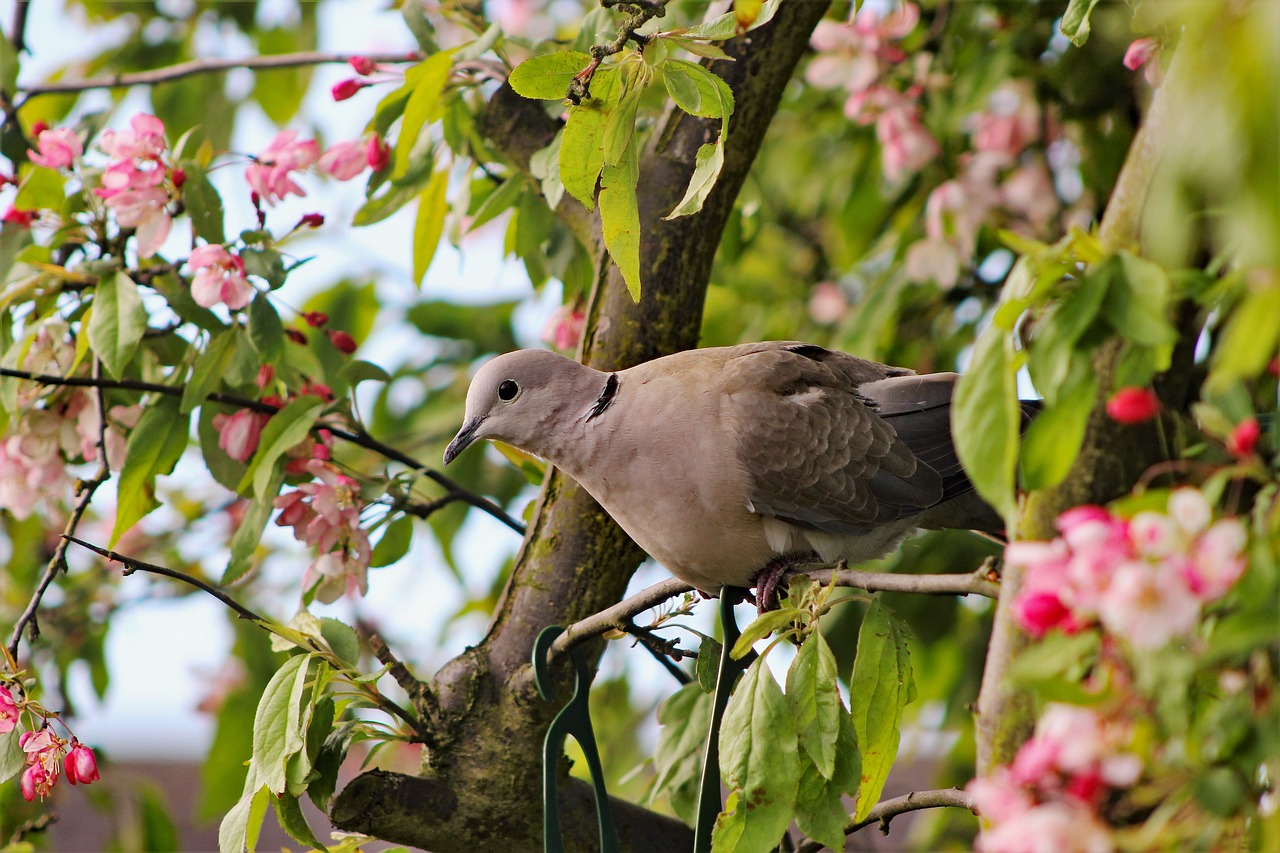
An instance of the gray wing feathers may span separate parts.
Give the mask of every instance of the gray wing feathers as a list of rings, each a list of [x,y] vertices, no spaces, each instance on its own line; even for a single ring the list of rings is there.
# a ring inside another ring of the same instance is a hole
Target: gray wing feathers
[[[937,503],[943,495],[942,477],[928,465],[920,465],[912,449],[859,393],[859,386],[905,376],[908,372],[809,345],[782,343],[752,348],[725,363],[726,413],[735,436],[738,461],[748,473],[752,489],[749,498],[755,511],[801,526],[833,533],[858,533],[883,523],[914,514]]]

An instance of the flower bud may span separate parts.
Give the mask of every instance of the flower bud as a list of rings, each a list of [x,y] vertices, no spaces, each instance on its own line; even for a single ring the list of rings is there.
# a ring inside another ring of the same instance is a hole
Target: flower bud
[[[1123,424],[1137,424],[1148,420],[1155,416],[1160,409],[1160,400],[1150,388],[1126,387],[1115,393],[1108,401],[1106,405],[1107,414],[1114,420]]]
[[[355,78],[349,78],[339,82],[332,87],[331,92],[332,96],[335,101],[343,101],[352,97],[368,84]]]

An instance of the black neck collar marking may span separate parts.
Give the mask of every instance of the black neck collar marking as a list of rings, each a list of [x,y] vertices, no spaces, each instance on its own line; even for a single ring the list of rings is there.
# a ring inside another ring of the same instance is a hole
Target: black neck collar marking
[[[616,396],[618,385],[617,375],[614,373],[609,374],[605,385],[599,396],[593,405],[586,419],[589,421],[601,415],[608,407]]]

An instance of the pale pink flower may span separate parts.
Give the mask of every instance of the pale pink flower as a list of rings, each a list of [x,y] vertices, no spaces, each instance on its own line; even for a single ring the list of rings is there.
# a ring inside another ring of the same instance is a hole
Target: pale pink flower
[[[940,289],[949,290],[958,283],[962,259],[957,248],[945,239],[927,237],[913,243],[908,249],[904,258],[903,271],[909,281],[921,283],[935,283]]]
[[[95,755],[89,747],[73,741],[65,760],[65,770],[68,781],[74,785],[78,783],[88,784],[100,778]]]
[[[1159,61],[1160,44],[1156,39],[1148,37],[1135,40],[1128,47],[1122,60],[1124,67],[1132,71],[1143,67],[1145,80],[1153,87],[1159,86],[1162,78],[1162,72]]]
[[[164,135],[165,129],[163,121],[152,115],[141,113],[131,119],[129,128],[121,131],[109,130],[102,132],[98,145],[111,157],[118,160],[130,160],[136,158],[147,160],[156,160],[165,152],[167,145]]]
[[[543,330],[542,339],[546,342],[561,350],[574,350],[580,342],[585,326],[585,316],[580,308],[565,305],[558,308],[549,319]]]
[[[19,708],[11,692],[7,687],[0,685],[0,734],[10,733],[17,725],[19,718]]]
[[[941,152],[938,143],[919,121],[919,108],[914,106],[885,110],[876,121],[876,134],[881,146],[881,152],[884,174],[890,182],[895,183],[931,162]]]
[[[75,132],[68,127],[41,131],[37,138],[38,151],[28,150],[28,159],[37,165],[53,169],[70,167],[83,153],[83,144]]]
[[[214,416],[213,424],[219,435],[219,446],[232,458],[243,463],[248,462],[258,448],[263,429],[270,418],[268,414],[242,409],[229,416],[221,413]]]
[[[987,821],[999,823],[1011,820],[1034,806],[1034,801],[1022,783],[1014,779],[1008,767],[997,767],[991,776],[974,778],[966,786],[966,791],[972,795],[977,812]]]
[[[527,28],[543,5],[541,0],[493,0],[492,19],[499,23],[504,33],[516,35],[526,35]]]
[[[345,593],[364,595],[367,591],[367,572],[371,551],[368,535],[359,525],[361,505],[357,483],[320,458],[312,458],[305,463],[305,470],[318,479],[300,486],[293,492],[275,499],[275,507],[282,509],[276,525],[293,527],[295,537],[321,552],[304,573],[303,589],[314,590],[317,600],[328,603]]]
[[[811,292],[808,304],[809,317],[816,323],[823,325],[835,325],[849,313],[849,301],[845,294],[837,284],[828,281],[821,282],[814,286]]]
[[[1168,503],[1168,514],[1182,532],[1188,536],[1194,536],[1204,530],[1212,519],[1212,509],[1202,492],[1193,488],[1179,488],[1170,495]]]
[[[1174,570],[1154,567],[1144,561],[1128,560],[1117,567],[1098,606],[1098,615],[1103,625],[1109,632],[1125,639],[1137,650],[1154,650],[1164,646],[1174,639],[1188,635],[1195,628],[1200,612],[1200,602],[1180,573]]]
[[[1090,808],[1067,801],[1041,804],[1022,812],[1007,821],[999,823],[981,833],[975,844],[975,849],[981,853],[1109,853],[1116,848],[1106,828]]]
[[[346,181],[360,174],[367,167],[365,144],[359,140],[335,142],[319,159],[318,166],[320,170],[341,181]]]
[[[34,801],[38,797],[42,800],[50,794],[57,778],[56,773],[49,773],[42,764],[33,764],[26,767],[21,777],[20,788],[23,797],[28,801]]]
[[[115,210],[117,220],[122,228],[137,228],[138,254],[144,258],[154,255],[168,236],[173,220],[168,210],[169,194],[161,187],[152,187],[139,190],[122,190],[107,198],[106,204]]]
[[[252,189],[269,205],[273,205],[289,194],[305,196],[306,192],[292,180],[291,172],[307,168],[315,163],[319,157],[318,144],[313,140],[296,141],[297,131],[282,131],[276,135],[266,148],[246,170],[245,176]]]
[[[1060,206],[1050,175],[1042,161],[1036,159],[1015,169],[1002,183],[999,190],[1003,205],[1010,211],[1026,220],[1036,234],[1044,233]]]
[[[206,244],[193,249],[187,264],[195,271],[192,281],[191,290],[194,301],[204,307],[212,307],[221,302],[233,310],[241,309],[247,305],[256,291],[245,277],[243,260],[218,244]]]
[[[1241,577],[1246,567],[1244,552],[1248,535],[1238,519],[1225,519],[1215,523],[1197,538],[1191,549],[1190,559],[1183,565],[1184,577],[1195,594],[1204,602],[1216,600],[1226,594]]]

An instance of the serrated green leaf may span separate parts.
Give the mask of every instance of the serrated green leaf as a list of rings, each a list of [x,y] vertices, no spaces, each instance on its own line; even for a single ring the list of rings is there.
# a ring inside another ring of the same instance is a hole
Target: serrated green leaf
[[[566,190],[589,210],[595,207],[595,188],[604,163],[603,146],[603,132],[609,113],[617,103],[618,73],[598,71],[592,81],[593,97],[571,108],[563,131],[558,161],[561,179]]]
[[[409,172],[402,178],[391,182],[387,190],[376,196],[368,198],[353,216],[352,225],[360,227],[367,226],[382,221],[397,212],[420,195],[421,191],[434,174],[432,170],[434,164],[428,157],[412,165]]]
[[[674,210],[663,219],[669,220],[699,212],[716,183],[724,161],[724,146],[719,142],[702,145],[697,152],[695,168],[684,196]]]
[[[378,544],[373,548],[369,565],[374,568],[387,566],[401,559],[407,552],[412,541],[413,525],[412,518],[408,516],[403,516],[388,524]]]
[[[952,410],[953,426],[957,454],[977,491],[1007,519],[1011,517],[1015,508],[1014,486],[1019,436],[1020,412],[1016,381],[1017,366],[1009,333],[993,325],[985,331],[976,344],[970,365],[957,384]]]
[[[784,696],[762,657],[752,663],[734,692],[725,711],[720,736],[720,766],[725,782],[736,796],[717,821],[712,838],[712,851],[735,851],[739,853],[767,853],[775,847],[791,821],[798,791],[800,767],[794,721]]]
[[[303,740],[296,730],[297,706],[301,699],[301,691],[306,682],[311,654],[301,654],[288,658],[268,683],[255,713],[253,739],[253,759],[257,768],[258,781],[278,797],[286,791],[286,766],[288,759],[303,746]]]
[[[646,84],[643,78],[643,69],[639,64],[626,65],[619,73],[619,91],[617,104],[610,109],[605,121],[602,140],[604,167],[619,165],[630,156],[634,156],[636,115]]]
[[[391,177],[397,180],[409,171],[412,153],[422,129],[436,117],[440,110],[440,98],[453,63],[453,49],[434,53],[405,74],[406,85],[411,88],[404,110],[400,131],[394,150]]]
[[[572,79],[591,63],[591,56],[585,53],[570,50],[546,54],[530,58],[516,67],[508,78],[508,82],[515,91],[525,98],[543,100],[560,100],[565,98]]]
[[[276,310],[266,293],[258,293],[251,303],[249,309],[248,339],[264,364],[275,363],[282,355],[284,344],[284,332],[282,323]]]
[[[352,719],[331,728],[312,763],[317,777],[309,784],[307,792],[308,796],[321,811],[327,813],[330,799],[336,789],[339,771],[352,741],[353,729],[360,724]]]
[[[180,411],[185,414],[200,406],[206,398],[218,388],[222,381],[235,348],[235,339],[238,333],[236,329],[227,329],[211,338],[204,352],[195,361],[190,379],[186,382],[181,400]]]
[[[156,476],[169,474],[188,444],[189,416],[180,412],[178,399],[171,397],[164,397],[145,409],[137,424],[130,433],[126,446],[126,453],[118,487],[116,517],[109,545],[114,546],[122,535],[142,518],[158,506],[154,496]]]
[[[328,851],[328,848],[319,841],[310,827],[302,811],[299,798],[287,795],[277,797],[273,797],[271,801],[279,824],[293,839],[314,849]]]
[[[419,197],[419,204],[415,221],[413,250],[414,280],[421,287],[438,246],[443,231],[444,221],[448,208],[446,196],[448,174],[445,169],[434,173]]]
[[[323,616],[320,620],[320,629],[322,637],[342,662],[350,667],[355,667],[359,663],[360,649],[360,642],[354,629],[339,620]]]
[[[804,833],[834,850],[845,849],[845,827],[850,819],[843,802],[843,794],[857,794],[861,770],[861,762],[851,717],[841,706],[837,723],[838,729],[834,771],[830,779],[824,778],[815,765],[802,759],[803,767],[796,806],[796,823]]]
[[[25,754],[18,742],[22,732],[18,727],[0,735],[0,784],[15,776],[22,771],[25,765]]]
[[[224,221],[224,211],[220,196],[208,178],[206,168],[194,159],[184,159],[179,164],[186,176],[182,189],[183,204],[190,217],[195,234],[206,242],[212,244],[221,244],[225,242]]]
[[[267,494],[276,464],[287,451],[305,439],[319,414],[327,406],[326,402],[308,394],[293,400],[271,418],[263,429],[258,448],[249,463],[244,477],[239,485],[238,491],[243,492],[252,483],[255,498],[263,499]]]
[[[835,657],[820,631],[813,630],[805,640],[790,667],[787,674],[786,697],[791,707],[800,746],[809,756],[824,779],[830,779],[834,774],[840,719],[844,713],[838,690],[838,671]]]
[[[122,378],[126,368],[136,352],[146,330],[148,317],[136,284],[127,274],[118,271],[102,278],[95,288],[94,309],[88,332],[92,348],[114,379]]]
[[[21,56],[8,39],[0,39],[0,90],[12,93],[15,89],[21,62]]]
[[[1093,8],[1100,0],[1071,0],[1061,20],[1060,29],[1063,34],[1070,39],[1075,46],[1080,47],[1086,42],[1090,33],[1090,16]]]
[[[693,683],[684,686],[666,699],[659,707],[657,717],[661,727],[654,755],[655,779],[652,791],[654,796],[664,793],[668,795],[672,810],[686,822],[692,823],[696,814],[698,785],[700,776],[703,751],[709,728],[712,709],[712,697]]]
[[[639,302],[641,292],[640,269],[640,226],[636,187],[638,179],[637,154],[634,145],[629,145],[622,163],[615,166],[605,166],[601,174],[601,188],[599,196],[600,211],[604,241],[611,257],[621,273],[634,302]]]
[[[802,621],[805,614],[795,608],[783,608],[761,614],[744,629],[731,652],[733,658],[740,659],[746,655],[754,644],[777,631],[787,627],[797,620]]]
[[[667,91],[679,107],[691,115],[714,118],[725,118],[726,107],[732,112],[732,95],[727,105],[720,89],[723,84],[722,80],[702,65],[682,60],[672,60],[665,62],[662,69]]]
[[[860,631],[853,673],[850,685],[851,712],[857,743],[861,751],[861,776],[855,818],[862,821],[879,799],[897,753],[903,708],[914,698],[914,685],[907,641],[908,629],[877,596],[865,615]]]

